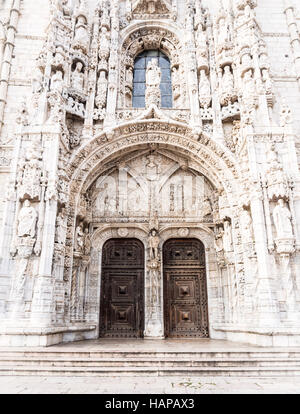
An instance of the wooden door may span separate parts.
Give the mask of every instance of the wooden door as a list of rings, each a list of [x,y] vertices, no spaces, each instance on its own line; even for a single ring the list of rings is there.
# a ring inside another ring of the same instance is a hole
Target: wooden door
[[[102,267],[102,276],[100,316],[100,337],[121,338],[137,338],[143,336],[144,324],[144,246],[139,240],[133,239],[111,239],[103,246]]]
[[[205,253],[204,246],[199,240],[193,239],[171,239],[165,243],[163,251],[164,277],[164,310],[165,332],[166,337],[209,337],[208,322],[207,297],[205,259]]]

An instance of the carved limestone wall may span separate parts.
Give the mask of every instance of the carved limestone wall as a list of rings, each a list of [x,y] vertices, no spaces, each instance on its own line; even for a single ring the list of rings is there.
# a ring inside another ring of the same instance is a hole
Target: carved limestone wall
[[[263,0],[258,5],[255,0],[211,2],[207,0],[112,1],[50,0],[42,11],[39,5],[32,14],[32,0],[14,1],[0,6],[0,14],[3,30],[0,42],[0,182],[2,187],[0,213],[0,343],[28,344],[30,340],[22,332],[40,332],[32,341],[41,344],[98,336],[101,292],[101,256],[103,243],[110,238],[135,237],[142,241],[145,249],[145,295],[146,307],[145,334],[150,337],[164,337],[163,304],[162,245],[170,238],[196,238],[204,243],[207,267],[209,330],[212,337],[239,339],[265,344],[288,343],[299,342],[300,206],[299,148],[299,46],[295,6],[286,1],[271,3]],[[154,62],[147,61],[145,68],[145,108],[132,108],[132,94],[135,57],[147,50],[161,51],[169,57],[171,68],[172,108],[161,108],[161,93],[163,73]],[[273,28],[265,17],[266,10],[278,17]],[[23,60],[30,43],[32,50],[30,59]],[[17,340],[6,332],[16,332]]]

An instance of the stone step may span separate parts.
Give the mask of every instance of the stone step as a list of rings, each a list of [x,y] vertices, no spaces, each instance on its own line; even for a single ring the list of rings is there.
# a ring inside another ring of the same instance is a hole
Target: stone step
[[[265,367],[261,368],[257,367],[194,367],[118,367],[65,367],[27,367],[15,366],[9,369],[5,366],[0,366],[0,375],[5,376],[16,376],[20,375],[27,376],[98,376],[105,377],[118,376],[177,376],[181,377],[186,376],[190,377],[195,376],[218,376],[263,377],[277,377],[300,376],[300,367]]]
[[[0,364],[3,366],[41,366],[45,367],[49,366],[64,367],[152,367],[175,367],[179,366],[192,367],[206,367],[210,366],[221,367],[245,366],[264,367],[268,366],[283,367],[300,367],[300,359],[272,358],[254,358],[250,359],[232,358],[194,358],[190,359],[176,358],[165,358],[161,360],[153,358],[78,358],[39,358],[17,357],[13,358],[8,356],[0,358]]]
[[[300,359],[300,351],[289,351],[285,352],[281,351],[227,351],[229,352],[222,351],[218,352],[214,351],[190,352],[176,352],[168,351],[164,352],[142,351],[73,351],[56,351],[54,352],[46,349],[41,351],[0,351],[0,361],[2,357],[6,357],[47,358],[59,358],[64,359],[69,357],[74,358],[111,358],[128,359],[145,358],[160,360],[166,358],[181,358],[186,359],[209,358],[245,358],[249,359],[258,358],[275,358]]]

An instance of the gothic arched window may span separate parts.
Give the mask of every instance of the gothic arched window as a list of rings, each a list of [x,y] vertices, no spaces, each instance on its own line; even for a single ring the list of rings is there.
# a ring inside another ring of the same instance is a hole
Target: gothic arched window
[[[148,63],[153,59],[156,59],[159,67],[160,67],[162,75],[160,88],[161,92],[161,108],[172,108],[172,92],[171,69],[170,61],[168,57],[162,52],[158,50],[147,50],[139,55],[135,60],[134,68],[133,89],[133,99],[132,104],[133,108],[144,108],[145,106],[146,75],[146,71]]]

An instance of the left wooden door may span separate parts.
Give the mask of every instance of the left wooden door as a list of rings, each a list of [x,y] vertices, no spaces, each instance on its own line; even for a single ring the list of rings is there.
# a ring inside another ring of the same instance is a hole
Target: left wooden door
[[[100,309],[100,337],[117,338],[139,338],[143,336],[144,326],[144,246],[139,240],[133,239],[111,239],[103,246],[102,266],[101,302]]]

